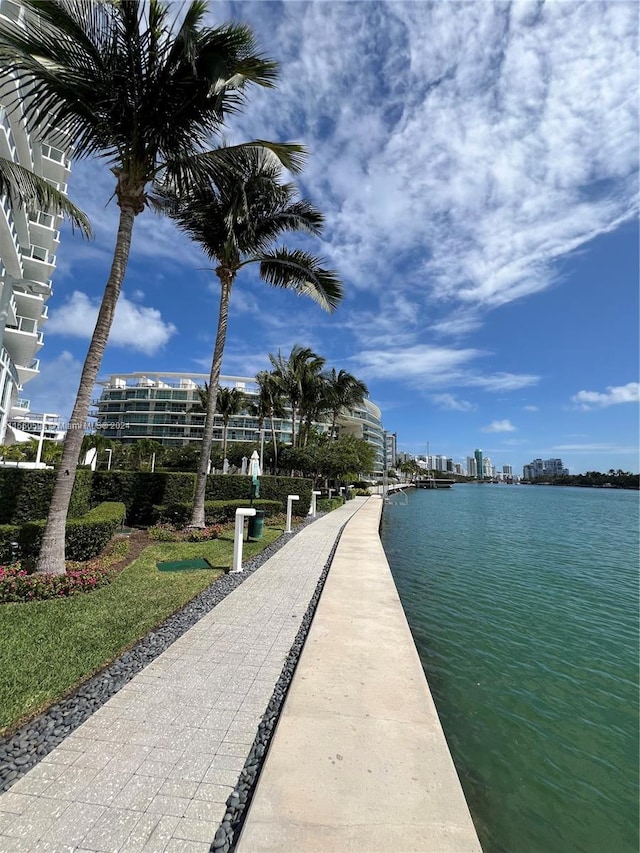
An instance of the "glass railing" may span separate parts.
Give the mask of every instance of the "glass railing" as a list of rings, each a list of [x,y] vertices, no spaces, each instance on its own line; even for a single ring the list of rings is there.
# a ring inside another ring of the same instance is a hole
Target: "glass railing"
[[[29,216],[29,221],[36,224],[50,229],[54,229],[56,217],[43,211],[30,211]]]
[[[0,0],[0,14],[12,21],[16,22],[20,24],[24,24],[25,18],[25,14],[23,9],[20,4],[11,0]]]
[[[7,350],[3,347],[0,351],[0,362],[8,371],[14,384],[18,387],[20,387],[20,383],[17,371],[13,361]]]
[[[70,160],[66,157],[65,152],[46,143],[42,143],[42,155],[51,160],[64,166],[65,168],[70,169]]]
[[[55,254],[42,247],[36,245],[32,245],[29,250],[23,250],[23,259],[31,259],[53,265],[55,262]]]
[[[0,124],[3,128],[5,132],[9,146],[11,155],[11,159],[15,161],[17,159],[16,154],[17,150],[6,108],[4,106],[0,106]]]
[[[33,319],[20,316],[18,316],[16,324],[6,324],[6,329],[16,330],[27,333],[37,333],[37,321]]]
[[[0,204],[6,216],[10,233],[14,244],[18,253],[21,251],[15,223],[13,211],[7,195],[5,193],[0,199]]]

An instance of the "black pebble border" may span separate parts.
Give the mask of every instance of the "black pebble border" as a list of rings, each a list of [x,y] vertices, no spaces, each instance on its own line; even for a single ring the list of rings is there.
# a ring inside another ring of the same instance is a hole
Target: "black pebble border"
[[[258,728],[257,734],[235,788],[226,802],[226,813],[210,847],[210,853],[233,853],[236,847],[276,726],[310,627],[339,542],[345,527],[346,522],[339,532],[304,616],[297,634]]]
[[[309,517],[290,534],[284,534],[260,553],[244,563],[242,573],[226,574],[197,596],[180,611],[170,617],[128,651],[79,687],[73,694],[51,706],[44,712],[7,737],[0,738],[0,793],[5,791],[56,747],[136,675],[225,598],[294,536],[315,519]]]

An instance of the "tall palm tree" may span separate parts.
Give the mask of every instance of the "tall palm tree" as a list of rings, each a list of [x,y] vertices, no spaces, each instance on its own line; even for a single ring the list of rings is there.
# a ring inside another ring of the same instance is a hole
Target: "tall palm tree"
[[[274,453],[274,471],[277,471],[278,457],[277,437],[275,427],[275,418],[285,418],[285,411],[283,393],[272,373],[265,371],[260,371],[256,376],[256,382],[258,386],[258,396],[256,401],[252,406],[252,412],[258,419],[261,430],[265,419],[269,417]]]
[[[291,409],[292,429],[291,447],[296,447],[296,418],[303,400],[303,384],[305,375],[321,370],[324,360],[310,349],[295,344],[288,357],[284,357],[279,350],[277,357],[270,353],[269,358],[273,367],[273,374],[289,403]]]
[[[245,404],[245,395],[236,388],[219,387],[217,391],[217,399],[216,406],[217,412],[222,418],[223,423],[222,446],[222,454],[223,462],[226,457],[227,438],[229,421],[232,416],[238,414],[243,408]]]
[[[307,363],[301,373],[301,383],[302,395],[299,410],[300,427],[299,432],[299,446],[304,449],[309,441],[313,422],[319,422],[324,420],[326,416],[331,410],[328,395],[328,389],[327,376],[321,371],[326,360],[318,358],[317,360]]]
[[[342,285],[335,272],[324,268],[321,260],[300,249],[273,248],[274,241],[284,233],[302,231],[318,236],[324,224],[322,214],[307,200],[298,198],[298,188],[292,183],[282,183],[282,166],[258,147],[233,151],[233,167],[225,176],[219,175],[216,180],[193,188],[185,197],[177,198],[170,192],[164,194],[164,202],[179,228],[189,235],[216,265],[215,270],[221,287],[216,338],[209,381],[210,387],[216,387],[219,379],[227,331],[229,306],[232,288],[240,270],[250,264],[258,264],[260,278],[268,284],[309,296],[328,312],[334,310],[342,296]],[[197,527],[204,526],[204,502],[207,466],[212,441],[216,400],[210,396],[205,423],[191,525]]]
[[[39,572],[65,573],[64,542],[66,518],[92,393],[109,334],[128,261],[134,221],[149,201],[148,191],[159,179],[181,192],[189,185],[218,173],[235,149],[209,151],[211,136],[219,132],[226,117],[243,107],[247,83],[273,87],[277,65],[256,53],[252,32],[245,26],[229,24],[216,29],[202,26],[207,7],[203,0],[192,0],[173,26],[168,5],[161,0],[127,0],[123,3],[89,0],[21,0],[27,12],[23,28],[0,19],[0,66],[29,88],[30,96],[23,104],[27,126],[45,135],[51,126],[67,135],[76,159],[100,157],[116,178],[114,192],[120,212],[112,265],[83,369],[64,447],[38,563]],[[300,147],[255,142],[259,148],[270,147],[289,168],[299,168]]]
[[[342,369],[337,373],[334,367],[326,376],[329,408],[332,416],[330,436],[335,437],[337,422],[340,415],[345,409],[350,409],[363,403],[368,394],[368,389],[366,384],[348,372]]]

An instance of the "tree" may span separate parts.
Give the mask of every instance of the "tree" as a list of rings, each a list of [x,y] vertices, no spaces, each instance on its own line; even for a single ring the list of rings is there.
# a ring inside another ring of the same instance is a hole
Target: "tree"
[[[258,387],[258,395],[256,401],[249,406],[251,414],[258,418],[259,431],[262,431],[265,419],[269,417],[273,447],[274,470],[277,470],[278,458],[278,445],[275,427],[275,418],[281,419],[285,417],[284,399],[282,391],[273,375],[267,371],[260,371],[256,376],[256,383]]]
[[[217,412],[221,415],[223,423],[222,450],[223,463],[226,457],[227,437],[230,417],[240,412],[245,404],[245,397],[243,393],[236,388],[219,387],[217,391],[217,401],[216,406]]]
[[[237,149],[207,150],[212,136],[219,131],[226,117],[242,108],[248,83],[272,87],[277,66],[256,53],[252,32],[245,26],[230,24],[215,29],[202,26],[207,4],[201,0],[191,0],[180,21],[172,25],[169,7],[160,0],[113,2],[89,0],[22,0],[27,11],[24,28],[0,19],[0,63],[5,71],[29,88],[30,97],[23,105],[27,126],[45,137],[49,127],[66,134],[76,159],[99,156],[115,175],[115,195],[120,211],[113,261],[84,365],[65,443],[38,562],[38,572],[65,573],[64,546],[66,519],[92,393],[105,348],[128,261],[134,222],[149,201],[148,189],[159,182],[173,186],[176,192],[216,175]],[[260,141],[252,143],[262,150],[268,146],[289,168],[299,169],[300,146],[280,146]]]
[[[368,389],[366,385],[348,372],[342,369],[338,372],[334,368],[326,375],[328,401],[332,417],[330,435],[336,437],[336,429],[338,418],[343,411],[363,404],[364,400],[368,395]]]
[[[272,374],[289,403],[291,410],[292,432],[291,446],[296,447],[296,418],[303,399],[303,384],[310,373],[318,373],[324,365],[324,360],[310,349],[295,344],[288,358],[284,357],[279,350],[277,356],[270,353],[269,358],[274,369]]]
[[[229,305],[233,286],[240,270],[249,265],[258,264],[260,277],[265,283],[309,296],[325,309],[332,312],[342,298],[342,286],[335,272],[324,268],[321,260],[299,249],[273,248],[274,241],[285,232],[303,231],[313,235],[321,234],[324,217],[306,200],[297,198],[299,192],[293,183],[282,183],[282,165],[256,147],[233,151],[228,161],[230,167],[226,175],[217,175],[215,182],[202,183],[180,198],[167,191],[162,196],[170,214],[180,229],[197,242],[207,257],[216,263],[215,271],[220,283],[220,297],[216,337],[209,380],[209,387],[216,387],[219,380],[227,332]],[[204,502],[207,466],[213,434],[216,400],[210,396],[205,422],[191,526],[204,527]]]

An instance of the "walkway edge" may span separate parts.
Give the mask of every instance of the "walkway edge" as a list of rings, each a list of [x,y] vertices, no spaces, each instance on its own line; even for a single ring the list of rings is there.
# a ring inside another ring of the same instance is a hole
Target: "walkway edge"
[[[373,496],[359,509],[344,529],[236,849],[240,853],[331,851],[335,853],[371,853],[392,850],[402,853],[480,853],[481,849],[460,784],[378,534],[383,501]]]

